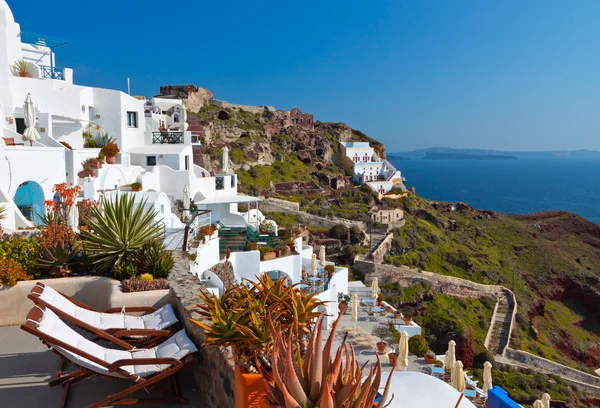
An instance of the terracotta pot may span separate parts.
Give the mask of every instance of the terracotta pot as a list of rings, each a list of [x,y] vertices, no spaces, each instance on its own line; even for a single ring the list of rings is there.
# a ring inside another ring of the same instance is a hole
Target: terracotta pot
[[[395,313],[394,316],[395,319],[400,319],[402,317],[401,313]]]
[[[388,313],[391,313],[392,311],[391,307],[390,306],[386,306],[385,308]]]
[[[107,164],[115,164],[116,158],[116,156],[106,156],[106,160]]]
[[[276,258],[276,253],[274,251],[270,251],[265,253],[263,259],[264,261],[271,260]]]
[[[242,368],[236,365],[235,368],[235,385],[234,389],[235,401],[235,408],[272,408],[268,400],[262,376],[259,374],[249,374]]]
[[[275,252],[277,258],[281,257],[281,251],[280,249],[276,249]]]
[[[412,323],[413,319],[410,317],[406,317],[403,319],[406,325],[410,325]]]
[[[83,170],[79,172],[78,175],[79,178],[84,178],[92,176],[92,171],[90,170]]]
[[[138,192],[142,191],[142,186],[138,186],[140,187],[132,187],[132,191],[134,192]]]
[[[387,342],[383,341],[376,343],[377,349],[379,354],[384,354],[387,348]]]
[[[20,72],[18,73],[19,77],[28,78],[30,76],[29,72]]]
[[[377,300],[376,305],[380,307],[382,305],[382,301]]]
[[[343,314],[347,314],[346,313],[348,309],[347,304],[346,302],[342,302],[338,303],[338,309],[341,313],[342,308],[344,310]],[[344,309],[342,305],[346,305],[346,306]]]
[[[101,167],[101,166],[100,162],[86,162],[85,167],[87,169],[100,169]]]
[[[434,364],[434,360],[430,358],[426,355],[424,355],[424,359],[427,364]]]
[[[399,357],[398,353],[389,353],[388,356],[389,362],[391,367],[396,367],[398,362],[398,357]]]

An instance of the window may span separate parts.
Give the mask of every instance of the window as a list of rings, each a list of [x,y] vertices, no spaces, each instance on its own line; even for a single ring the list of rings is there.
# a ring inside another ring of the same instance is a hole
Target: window
[[[128,111],[127,114],[127,126],[129,127],[136,128],[138,127],[137,120],[137,112]]]
[[[164,214],[165,210],[165,208],[164,204],[161,204],[160,209],[160,213],[163,214]]]
[[[231,188],[235,188],[236,184],[236,175],[231,175]]]
[[[216,190],[223,190],[224,188],[224,177],[222,176],[217,176],[215,179],[215,186]]]
[[[185,158],[185,170],[189,170],[189,155],[186,155]]]
[[[179,121],[179,115],[178,113],[174,113],[173,115],[173,119],[174,123],[178,123]]]
[[[148,156],[146,157],[147,161],[147,166],[154,166],[158,163],[157,162],[156,156]]]

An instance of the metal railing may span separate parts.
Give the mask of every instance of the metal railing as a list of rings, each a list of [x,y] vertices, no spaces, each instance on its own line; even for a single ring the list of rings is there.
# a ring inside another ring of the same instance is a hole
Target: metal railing
[[[64,80],[64,75],[63,71],[49,66],[41,65],[39,66],[41,70],[42,78],[49,79]]]
[[[187,252],[187,247],[188,239],[190,232],[195,235],[201,226],[207,225],[211,224],[211,210],[199,210],[192,213],[190,219],[184,221],[185,227],[184,231],[184,235],[182,247],[182,252]]]
[[[152,132],[153,137],[151,142],[154,144],[184,144],[184,132],[169,132],[165,131],[163,132]]]

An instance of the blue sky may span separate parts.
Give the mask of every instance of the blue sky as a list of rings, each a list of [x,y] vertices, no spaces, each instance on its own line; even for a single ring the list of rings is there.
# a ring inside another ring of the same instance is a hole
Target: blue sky
[[[126,90],[126,77],[131,77],[133,94],[151,96],[164,84],[195,84],[212,90],[216,98],[237,103],[275,106],[286,110],[296,106],[315,114],[317,120],[344,122],[387,144],[389,152],[436,146],[523,150],[600,149],[600,2],[593,0],[562,1],[546,0],[436,0],[380,0],[229,1],[225,2],[184,0],[177,2],[142,0],[88,2],[65,0],[59,2],[7,0],[23,30],[69,39],[69,45],[56,51],[58,65],[73,67],[76,83]]]

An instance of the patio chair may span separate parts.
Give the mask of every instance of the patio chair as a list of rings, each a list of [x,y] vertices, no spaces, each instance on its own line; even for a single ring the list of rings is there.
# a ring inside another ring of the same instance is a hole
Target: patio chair
[[[73,298],[63,294],[42,283],[38,282],[32,289],[28,296],[35,304],[49,308],[63,319],[72,323],[92,333],[97,336],[96,340],[100,338],[111,342],[127,350],[133,348],[132,343],[138,344],[138,347],[153,347],[170,336],[172,332],[169,328],[178,322],[171,305],[167,304],[159,309],[151,307],[131,307],[113,308],[102,313],[91,307]],[[132,316],[124,313],[148,313],[141,316]]]
[[[89,406],[91,408],[97,408],[111,404],[134,404],[148,402],[176,402],[184,404],[188,402],[180,393],[176,375],[185,365],[194,361],[197,348],[182,329],[167,340],[156,347],[147,349],[121,350],[107,349],[81,335],[67,325],[50,309],[43,306],[35,305],[28,314],[26,322],[20,328],[37,337],[62,358],[74,363],[79,369],[68,374],[58,371],[55,378],[48,384],[51,386],[62,385],[65,389],[61,403],[61,408],[65,407],[68,397],[69,387],[77,382],[94,375],[109,376],[134,382],[130,387]],[[161,398],[135,398],[125,399],[124,397],[143,389],[154,389],[165,396]],[[159,381],[167,378],[173,381],[172,390],[158,385]]]

